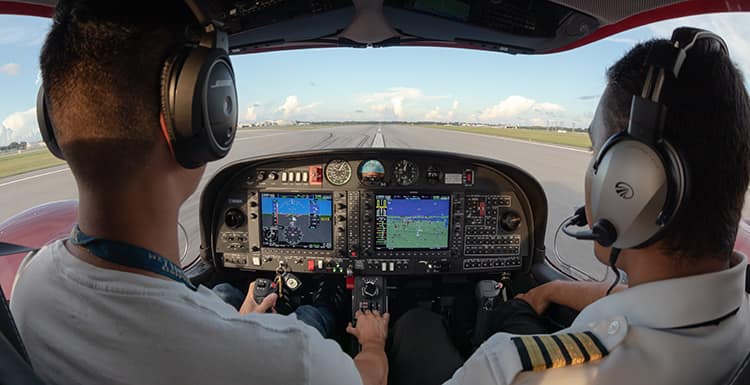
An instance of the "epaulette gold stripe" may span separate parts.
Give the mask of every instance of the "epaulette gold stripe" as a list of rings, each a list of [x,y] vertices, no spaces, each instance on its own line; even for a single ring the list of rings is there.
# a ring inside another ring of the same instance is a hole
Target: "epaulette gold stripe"
[[[585,363],[589,361],[598,360],[607,355],[608,351],[593,333],[589,332],[569,333],[551,335],[525,336],[511,337],[518,351],[522,366],[524,371],[538,371],[550,368],[557,368]]]
[[[539,346],[534,339],[530,336],[525,336],[521,338],[523,342],[526,347],[530,357],[532,369],[534,371],[544,370],[547,366]]]
[[[540,336],[539,339],[543,343],[549,354],[551,362],[551,368],[558,368],[563,367],[567,365],[566,360],[562,352],[557,344],[552,337],[548,336]]]
[[[593,341],[589,335],[584,333],[576,333],[575,335],[578,339],[584,346],[589,356],[589,361],[601,359],[604,355],[603,353]]]
[[[559,334],[558,337],[563,343],[571,358],[571,365],[576,365],[584,363],[586,361],[584,356],[575,341],[571,338],[569,334]]]

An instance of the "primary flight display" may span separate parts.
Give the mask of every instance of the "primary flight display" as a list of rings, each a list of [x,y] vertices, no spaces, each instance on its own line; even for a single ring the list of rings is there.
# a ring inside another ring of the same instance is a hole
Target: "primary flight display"
[[[331,221],[332,209],[332,195],[324,193],[261,193],[262,234],[262,245],[268,247],[289,247],[311,249],[332,249],[332,225]]]

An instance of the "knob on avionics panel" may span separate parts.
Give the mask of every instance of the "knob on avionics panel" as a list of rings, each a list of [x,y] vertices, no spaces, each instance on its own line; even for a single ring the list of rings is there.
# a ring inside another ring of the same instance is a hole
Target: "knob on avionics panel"
[[[477,270],[518,268],[522,267],[521,248],[522,236],[517,232],[522,222],[522,217],[513,208],[512,196],[507,194],[470,194],[466,196],[464,239],[464,257],[463,266],[464,270]]]
[[[355,286],[352,295],[352,315],[359,310],[376,310],[383,312],[388,311],[387,302],[388,300],[386,288],[385,278],[381,276],[357,276],[355,279]]]

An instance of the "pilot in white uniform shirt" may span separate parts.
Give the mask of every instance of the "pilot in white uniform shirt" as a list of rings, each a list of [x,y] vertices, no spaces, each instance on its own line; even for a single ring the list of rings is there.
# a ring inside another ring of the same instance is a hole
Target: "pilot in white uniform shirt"
[[[653,384],[726,384],[738,364],[750,349],[750,314],[746,284],[747,257],[735,251],[729,269],[712,273],[646,283],[606,296],[585,308],[569,328],[550,335],[530,336],[516,336],[505,333],[498,333],[485,342],[448,381],[446,385],[493,384]]]

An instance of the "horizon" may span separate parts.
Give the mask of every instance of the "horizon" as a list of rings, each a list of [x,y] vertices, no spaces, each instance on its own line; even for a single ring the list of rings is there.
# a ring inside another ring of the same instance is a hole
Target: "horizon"
[[[733,59],[744,73],[750,73],[750,43],[745,38],[750,32],[747,13],[724,13],[693,16],[663,21],[636,28],[570,51],[544,55],[511,55],[494,52],[449,48],[403,47],[377,48],[335,48],[282,51],[234,56],[232,60],[235,68],[241,111],[239,124],[270,121],[360,122],[454,122],[470,124],[552,127],[563,127],[580,130],[587,128],[605,84],[604,71],[636,43],[658,37],[668,37],[676,26],[687,25],[712,30],[726,39]],[[40,138],[36,123],[35,102],[39,82],[38,53],[52,20],[34,17],[1,15],[0,20],[0,81],[5,91],[0,96],[0,145],[23,141],[31,142]]]

